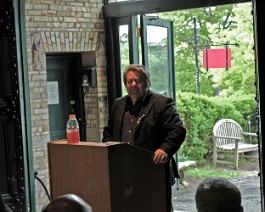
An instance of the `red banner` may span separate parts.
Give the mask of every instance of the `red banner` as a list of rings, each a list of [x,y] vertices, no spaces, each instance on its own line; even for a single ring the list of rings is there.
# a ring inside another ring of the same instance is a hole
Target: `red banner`
[[[222,48],[218,49],[203,49],[203,68],[231,68],[231,49],[229,48]]]

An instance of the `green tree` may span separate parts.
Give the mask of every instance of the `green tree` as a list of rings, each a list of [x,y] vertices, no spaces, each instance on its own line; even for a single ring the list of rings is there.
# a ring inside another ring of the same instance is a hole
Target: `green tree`
[[[242,4],[234,4],[222,6],[195,9],[164,13],[160,14],[160,18],[172,20],[174,24],[174,40],[176,76],[176,86],[178,92],[191,92],[196,93],[196,69],[195,64],[194,17],[196,17],[197,38],[199,63],[200,93],[209,96],[214,96],[217,90],[222,89],[221,95],[226,96],[238,93],[253,93],[255,89],[253,82],[255,77],[254,75],[253,42],[253,35],[251,9],[251,3],[246,3]],[[202,68],[202,49],[204,49],[206,44],[210,45],[213,48],[219,45],[218,47],[225,47],[225,44],[232,44],[228,46],[232,49],[232,68],[226,71],[225,69],[215,69],[207,71]]]
[[[226,96],[248,94],[254,94],[256,89],[255,84],[254,86],[255,78],[254,53],[253,49],[254,45],[253,34],[253,18],[251,12],[251,4],[238,4],[233,7],[233,12],[237,15],[233,18],[237,23],[237,28],[230,31],[225,30],[220,33],[222,37],[228,40],[232,40],[238,44],[232,53],[232,68],[225,72],[221,81],[222,89]]]

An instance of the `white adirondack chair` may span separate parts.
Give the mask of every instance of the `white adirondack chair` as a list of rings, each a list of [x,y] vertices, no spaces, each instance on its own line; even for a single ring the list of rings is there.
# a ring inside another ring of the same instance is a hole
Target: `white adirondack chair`
[[[220,120],[214,125],[212,133],[213,137],[213,164],[215,167],[217,163],[222,164],[234,164],[235,169],[238,169],[238,165],[239,155],[241,153],[243,154],[247,152],[251,152],[258,151],[258,144],[251,144],[244,142],[244,135],[250,136],[254,136],[258,137],[256,133],[253,133],[243,132],[242,127],[235,121],[231,119],[224,119]],[[234,159],[233,162],[229,161],[221,160],[218,156],[219,153],[230,153],[234,155]]]

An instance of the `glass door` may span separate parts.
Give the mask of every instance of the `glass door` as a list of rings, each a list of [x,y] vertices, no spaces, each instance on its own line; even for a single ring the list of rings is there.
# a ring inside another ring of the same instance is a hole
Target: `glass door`
[[[123,96],[127,94],[127,92],[122,80],[123,76],[123,72],[126,67],[130,64],[135,63],[139,63],[139,54],[138,47],[137,32],[136,34],[137,28],[137,18],[136,16],[132,16],[132,17],[124,19],[120,19],[117,23],[116,29],[118,30],[117,34],[119,37],[119,46],[117,52],[119,52],[120,63],[119,68],[120,66],[120,71],[121,95]]]
[[[140,16],[141,21],[141,26],[142,38],[141,42],[142,52],[142,59],[143,63],[147,68],[150,72],[152,84],[151,89],[154,91],[164,95],[169,96],[175,99],[175,85],[174,62],[173,39],[173,30],[172,32],[173,25],[172,21],[164,20],[156,16]]]
[[[111,48],[107,50],[109,56],[108,79],[108,89],[112,92],[109,92],[109,103],[110,109],[113,100],[118,97],[126,95],[127,93],[122,80],[122,75],[125,67],[130,64],[144,64],[150,72],[152,83],[151,90],[158,93],[175,98],[175,81],[173,51],[173,42],[172,23],[171,21],[163,20],[153,16],[148,16],[132,15],[130,16],[112,19],[108,23],[110,32],[107,36],[107,39],[111,45]]]

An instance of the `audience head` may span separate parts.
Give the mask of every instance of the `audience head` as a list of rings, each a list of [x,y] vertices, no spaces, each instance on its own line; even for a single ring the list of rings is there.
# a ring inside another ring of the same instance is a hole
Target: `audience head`
[[[63,195],[53,200],[47,205],[42,209],[42,212],[61,212],[59,211],[66,212],[92,212],[92,210],[90,206],[81,198],[78,196],[74,194],[65,194],[67,195]]]
[[[196,191],[195,197],[196,205],[198,212],[243,212],[243,208],[241,205],[241,194],[239,190],[233,183],[228,180],[224,178],[218,177],[211,177],[202,181],[200,185],[198,187]]]

